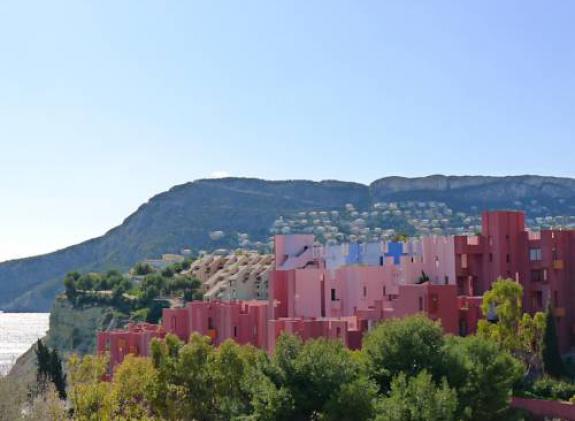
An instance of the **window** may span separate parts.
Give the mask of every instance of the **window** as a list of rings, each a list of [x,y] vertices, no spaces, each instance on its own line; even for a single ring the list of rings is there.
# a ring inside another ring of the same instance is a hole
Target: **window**
[[[234,326],[234,337],[237,337],[237,326]]]
[[[493,262],[493,254],[491,253],[489,253],[489,262]]]
[[[342,328],[338,327],[336,329],[336,337],[339,338],[341,337],[341,329]]]
[[[506,254],[506,262],[509,263],[510,263],[511,259],[511,258],[510,254]]]
[[[331,291],[331,301],[336,301],[337,297],[336,299],[336,289],[332,288]]]
[[[430,311],[431,313],[435,313],[438,311],[439,307],[439,298],[438,294],[434,294],[436,293],[432,294],[431,293],[430,299],[431,303],[430,307]]]
[[[542,259],[542,253],[541,248],[533,248],[529,250],[529,257],[530,261],[541,261]]]
[[[386,292],[386,287],[384,284],[383,289],[383,294],[384,296],[387,295]]]
[[[543,282],[544,280],[544,275],[543,270],[531,270],[531,281],[534,282]]]
[[[213,330],[214,329],[214,325],[213,320],[211,317],[208,317],[208,328],[209,330]]]
[[[466,320],[462,319],[459,322],[459,332],[460,336],[466,336],[467,334],[468,329],[467,328],[467,324]]]
[[[542,291],[533,291],[531,294],[531,304],[532,308],[536,310],[542,308],[543,306],[543,298]]]
[[[419,311],[423,311],[423,297],[419,297]]]
[[[462,254],[461,257],[461,268],[464,269],[468,268],[468,258],[467,254]]]
[[[559,306],[558,293],[558,292],[556,289],[554,292],[554,306],[557,307]]]
[[[363,286],[363,296],[366,297],[367,295],[367,287],[365,286]]]
[[[126,351],[127,343],[125,339],[119,339],[118,344],[118,350],[120,354],[124,354],[125,349]]]

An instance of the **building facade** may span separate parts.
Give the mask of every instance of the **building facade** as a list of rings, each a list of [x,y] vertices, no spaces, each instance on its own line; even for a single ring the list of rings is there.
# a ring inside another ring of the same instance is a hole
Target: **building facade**
[[[528,312],[543,311],[549,303],[554,307],[561,350],[565,353],[575,345],[575,290],[575,231],[551,230],[533,233],[526,230],[524,212],[499,211],[483,213],[482,232],[476,236],[428,237],[401,242],[355,243],[323,246],[316,243],[313,235],[279,235],[275,237],[275,255],[269,258],[273,265],[269,272],[268,300],[226,301],[221,300],[189,302],[184,308],[164,309],[161,327],[133,326],[124,331],[100,332],[98,336],[98,351],[111,353],[112,365],[121,361],[127,352],[146,356],[151,338],[173,333],[185,341],[194,332],[209,336],[216,346],[229,339],[272,352],[279,336],[284,332],[297,334],[304,340],[322,337],[339,340],[351,349],[360,348],[363,336],[379,321],[421,313],[439,322],[447,333],[464,335],[475,332],[481,313],[482,296],[498,277],[514,279],[524,287],[524,309]]]

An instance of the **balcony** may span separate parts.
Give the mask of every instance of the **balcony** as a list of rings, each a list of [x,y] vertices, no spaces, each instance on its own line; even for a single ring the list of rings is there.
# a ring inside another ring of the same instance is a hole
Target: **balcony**
[[[564,268],[564,260],[560,259],[557,259],[553,261],[553,268],[556,270],[563,270]]]
[[[528,240],[533,241],[541,240],[541,232],[539,231],[529,231],[528,234]]]

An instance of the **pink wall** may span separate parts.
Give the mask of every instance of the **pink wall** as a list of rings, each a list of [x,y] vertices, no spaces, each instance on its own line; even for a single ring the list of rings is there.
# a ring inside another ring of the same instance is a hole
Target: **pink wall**
[[[149,356],[150,346],[152,338],[163,338],[166,332],[163,330],[162,326],[145,323],[130,324],[124,329],[97,333],[97,347],[98,353],[102,354],[107,353],[110,358],[110,363],[109,370],[106,376],[108,379],[112,375],[114,367],[121,363],[127,354],[132,354],[138,356]]]
[[[356,346],[358,341],[357,321],[335,318],[315,319],[293,318],[286,318],[284,319],[270,320],[268,323],[268,351],[272,353],[276,346],[277,340],[282,333],[289,333],[299,336],[303,341],[322,337],[340,341],[346,346]],[[350,339],[350,332],[356,332],[351,334]]]
[[[423,259],[423,269],[430,278],[432,283],[444,284],[446,283],[455,284],[456,280],[455,265],[455,246],[454,237],[450,236],[439,236],[437,237],[425,237],[421,239]]]
[[[299,268],[311,258],[313,258],[313,247],[315,240],[315,236],[312,234],[294,234],[290,235],[276,235],[274,238],[274,245],[276,269],[281,268],[285,270]]]
[[[293,290],[289,290],[287,299],[289,303],[293,301],[293,306],[288,305],[288,317],[321,317],[322,280],[325,279],[325,270],[312,268],[305,269],[295,269],[295,280]]]

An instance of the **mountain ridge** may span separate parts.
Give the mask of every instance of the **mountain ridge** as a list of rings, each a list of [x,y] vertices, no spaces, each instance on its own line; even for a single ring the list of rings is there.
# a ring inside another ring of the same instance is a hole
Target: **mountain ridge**
[[[90,271],[111,268],[126,269],[139,260],[166,252],[178,252],[181,248],[208,249],[226,246],[226,240],[214,241],[208,236],[209,231],[221,230],[228,233],[246,232],[254,239],[266,239],[274,219],[286,213],[314,210],[336,210],[351,202],[359,209],[365,209],[379,201],[443,201],[456,210],[507,208],[519,208],[517,203],[543,202],[550,212],[575,215],[575,178],[530,175],[512,176],[456,176],[432,175],[413,178],[394,176],[380,178],[369,184],[331,180],[316,181],[304,180],[273,180],[232,177],[217,179],[201,179],[177,185],[164,192],[155,195],[141,205],[120,224],[98,237],[43,255],[11,260],[0,263],[0,309],[7,311],[46,311],[61,288],[61,278],[70,270]]]

